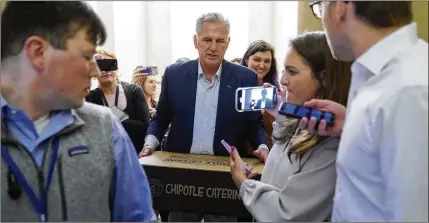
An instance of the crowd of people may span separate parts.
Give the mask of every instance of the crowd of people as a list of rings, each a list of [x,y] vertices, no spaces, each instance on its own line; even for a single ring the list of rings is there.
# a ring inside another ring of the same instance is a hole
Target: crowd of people
[[[264,39],[252,42],[241,57],[228,61],[223,58],[230,43],[231,23],[220,13],[206,13],[197,18],[193,40],[199,57],[195,59],[180,58],[163,72],[161,88],[157,90],[156,79],[143,65],[135,68],[131,83],[120,81],[120,63],[112,51],[98,49],[105,41],[108,34],[103,23],[91,7],[82,1],[60,2],[8,2],[1,15],[1,195],[1,221],[156,221],[159,213],[163,221],[254,221],[266,222],[313,221],[324,222],[391,221],[428,222],[428,43],[418,38],[416,25],[412,20],[411,1],[311,1],[309,6],[317,18],[321,19],[325,31],[304,32],[291,39],[279,69],[274,47]],[[241,219],[236,217],[178,211],[154,210],[147,176],[138,159],[152,154],[157,149],[171,152],[229,156],[231,176],[239,191],[240,199],[254,219]],[[276,107],[256,111],[238,112],[235,108],[235,94],[237,87],[275,87],[278,100]],[[314,118],[293,119],[279,114],[277,109],[285,101],[331,112],[337,117],[332,127],[324,121],[317,123]],[[247,173],[242,157],[256,157],[265,163],[261,179],[254,180],[255,172]],[[233,146],[230,154],[222,146],[221,139]],[[98,87],[90,91],[90,80],[97,77]],[[160,89],[159,101],[155,99]]]

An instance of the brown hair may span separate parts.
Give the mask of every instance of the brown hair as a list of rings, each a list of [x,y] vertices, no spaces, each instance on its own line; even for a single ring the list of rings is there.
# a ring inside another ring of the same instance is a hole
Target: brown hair
[[[144,91],[144,85],[147,79],[148,75],[146,74],[142,74],[138,72],[140,70],[144,67],[142,66],[137,66],[134,70],[132,78],[131,83],[141,87],[143,90],[144,94],[146,94]],[[155,108],[156,108],[157,104],[156,100],[152,97],[150,102],[152,107]]]
[[[277,62],[275,56],[275,50],[273,46],[267,42],[263,40],[256,40],[250,44],[241,60],[240,64],[248,68],[248,63],[247,65],[246,60],[251,56],[259,52],[265,52],[269,51],[271,54],[272,58],[271,65],[270,69],[267,74],[263,79],[263,81],[271,84],[277,87],[279,87],[278,77]]]
[[[351,74],[351,63],[335,60],[332,55],[324,32],[306,32],[291,40],[290,45],[292,47],[302,56],[309,67],[311,68],[313,76],[318,80],[321,86],[316,97],[322,99],[331,100],[346,106],[350,84]],[[319,137],[314,135],[309,134],[307,130],[303,130],[292,140],[290,152],[291,151],[295,153],[304,153],[309,150],[320,141]]]
[[[356,15],[363,19],[367,23],[377,28],[387,28],[397,26],[402,26],[412,22],[413,17],[412,6],[412,1],[350,1],[354,6]]]

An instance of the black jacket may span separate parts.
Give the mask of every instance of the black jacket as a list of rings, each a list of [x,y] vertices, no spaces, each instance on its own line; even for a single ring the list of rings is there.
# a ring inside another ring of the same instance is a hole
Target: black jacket
[[[127,105],[124,111],[130,118],[122,122],[124,128],[130,137],[133,143],[137,153],[140,152],[143,147],[144,143],[144,139],[149,123],[149,111],[148,106],[144,97],[144,93],[141,87],[136,85],[123,82],[119,82],[123,87],[125,95],[127,101]],[[97,88],[90,92],[90,94],[86,97],[86,101],[100,105],[104,105],[102,99],[102,93],[101,89]]]

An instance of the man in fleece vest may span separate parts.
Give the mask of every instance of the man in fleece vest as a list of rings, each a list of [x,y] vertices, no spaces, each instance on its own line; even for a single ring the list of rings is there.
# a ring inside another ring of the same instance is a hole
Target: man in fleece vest
[[[102,45],[106,38],[106,31],[101,21],[87,4],[77,1],[67,2],[53,1],[51,2],[8,2],[1,16],[1,109],[2,113],[1,128],[1,221],[32,221],[70,221],[74,222],[87,221],[155,221],[150,192],[146,176],[138,161],[133,145],[119,122],[107,108],[83,102],[89,91],[90,79],[97,76],[99,72],[93,57],[97,45]]]

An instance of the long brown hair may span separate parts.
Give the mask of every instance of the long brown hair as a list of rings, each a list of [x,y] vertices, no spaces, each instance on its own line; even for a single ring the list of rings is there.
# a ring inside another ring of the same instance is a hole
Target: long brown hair
[[[332,55],[324,32],[316,31],[318,32],[306,32],[291,40],[290,45],[292,47],[305,59],[305,61],[312,71],[312,75],[318,80],[321,86],[316,96],[317,98],[331,100],[346,106],[350,84],[351,74],[351,63],[335,60]],[[312,135],[305,130],[303,130],[292,140],[290,151],[297,153],[304,153],[308,151],[321,140],[318,136]]]
[[[146,74],[142,74],[138,72],[140,70],[144,67],[142,66],[137,66],[134,70],[132,78],[131,83],[141,87],[143,90],[144,94],[146,94],[146,92],[144,90],[144,85],[147,79],[148,75]],[[155,108],[156,108],[157,104],[157,102],[152,95],[150,102],[152,107]]]
[[[271,54],[272,58],[271,65],[270,69],[267,74],[263,79],[263,81],[271,84],[277,87],[279,86],[278,78],[278,74],[277,63],[275,56],[275,49],[272,45],[267,42],[263,40],[256,40],[250,44],[241,60],[240,64],[243,66],[248,67],[248,65],[245,61],[251,56],[259,52],[265,52],[269,51]]]

